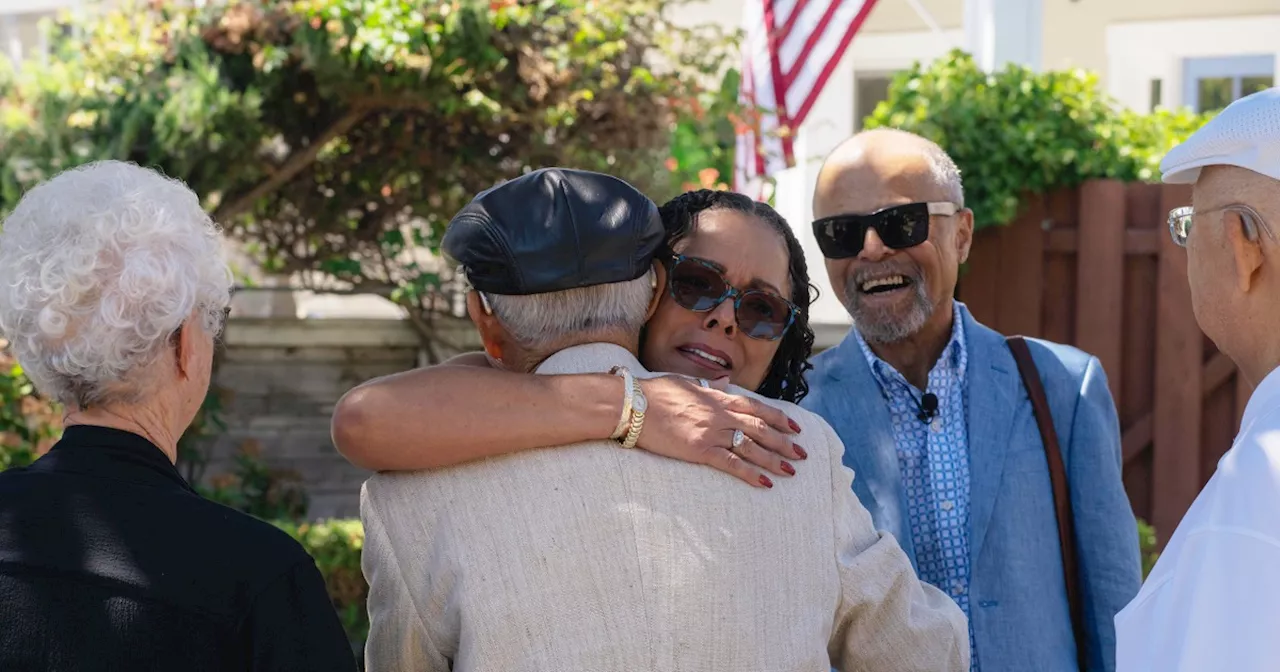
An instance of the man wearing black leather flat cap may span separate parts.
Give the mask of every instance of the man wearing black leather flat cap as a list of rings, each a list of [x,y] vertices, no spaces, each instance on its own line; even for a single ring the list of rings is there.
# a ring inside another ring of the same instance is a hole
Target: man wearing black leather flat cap
[[[941,592],[923,586],[892,536],[879,534],[852,491],[839,440],[820,418],[797,407],[731,387],[730,391],[781,408],[800,425],[797,437],[814,465],[772,489],[744,488],[729,475],[632,449],[644,429],[646,400],[637,379],[652,377],[636,359],[640,329],[656,306],[666,272],[653,258],[665,236],[656,205],[625,182],[602,174],[546,168],[484,192],[454,218],[444,240],[445,251],[461,263],[472,287],[467,303],[492,365],[514,371],[553,374],[614,373],[624,401],[613,439],[525,452],[430,472],[381,473],[364,484],[362,504],[371,627],[366,652],[369,671],[398,670],[718,671],[760,670],[968,670],[968,647],[963,614]]]

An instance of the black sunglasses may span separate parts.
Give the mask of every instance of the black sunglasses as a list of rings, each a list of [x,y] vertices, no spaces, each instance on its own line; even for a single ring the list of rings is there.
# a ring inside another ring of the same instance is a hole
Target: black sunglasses
[[[798,310],[794,304],[771,292],[756,289],[740,290],[729,284],[721,271],[708,261],[676,254],[670,262],[668,287],[671,296],[678,305],[695,312],[709,312],[731,297],[734,301],[735,319],[742,332],[751,338],[770,341],[780,339],[795,321]]]
[[[889,207],[870,214],[841,214],[815,220],[811,226],[823,256],[832,259],[841,259],[855,257],[863,250],[867,229],[873,229],[888,248],[899,250],[919,245],[928,239],[930,217],[934,215],[953,216],[960,210],[953,202],[916,202]]]

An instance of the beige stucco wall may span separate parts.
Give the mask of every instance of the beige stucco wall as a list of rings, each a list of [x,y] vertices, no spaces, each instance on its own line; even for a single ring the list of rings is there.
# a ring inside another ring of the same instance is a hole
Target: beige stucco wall
[[[708,24],[717,24],[732,29],[741,28],[744,4],[748,0],[695,0],[686,4],[679,5],[672,10],[671,18],[681,25],[690,26]],[[872,33],[917,31],[928,30],[927,26],[905,0],[879,0],[861,30]],[[963,0],[919,0],[943,28],[960,28],[962,23]]]
[[[691,1],[673,6],[668,11],[668,18],[679,25],[689,27],[715,24],[730,30],[741,29],[744,0],[691,0]]]
[[[1108,66],[1106,36],[1107,27],[1111,24],[1186,19],[1235,17],[1280,14],[1280,0],[1123,0],[1042,0],[1044,31],[1042,45],[1042,65],[1048,69],[1079,67],[1095,71],[1105,78]],[[1280,50],[1280,34],[1275,39]]]
[[[862,30],[868,33],[917,31],[928,30],[928,26],[919,16],[906,0],[879,0],[871,12]],[[943,29],[962,28],[964,5],[963,0],[920,0],[920,4]]]

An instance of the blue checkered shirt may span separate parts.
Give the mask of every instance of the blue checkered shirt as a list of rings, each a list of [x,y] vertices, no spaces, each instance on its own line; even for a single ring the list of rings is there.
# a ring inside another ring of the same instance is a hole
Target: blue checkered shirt
[[[944,591],[954,599],[968,617],[970,613],[969,586],[970,581],[969,528],[970,496],[970,470],[966,420],[965,379],[968,353],[958,302],[951,337],[941,356],[928,375],[927,392],[937,395],[937,415],[927,424],[919,419],[921,392],[912,385],[893,367],[875,355],[861,336],[857,336],[859,345],[888,404],[910,520],[910,529],[920,578]],[[969,632],[973,672],[980,670],[971,622]]]

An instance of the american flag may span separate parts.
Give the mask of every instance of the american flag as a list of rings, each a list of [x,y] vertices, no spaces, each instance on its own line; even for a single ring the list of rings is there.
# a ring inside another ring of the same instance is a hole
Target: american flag
[[[734,190],[757,198],[761,197],[764,179],[795,164],[793,138],[849,44],[875,4],[876,0],[747,0],[744,19],[745,36],[742,48],[742,75],[739,96],[747,115],[738,125]]]

